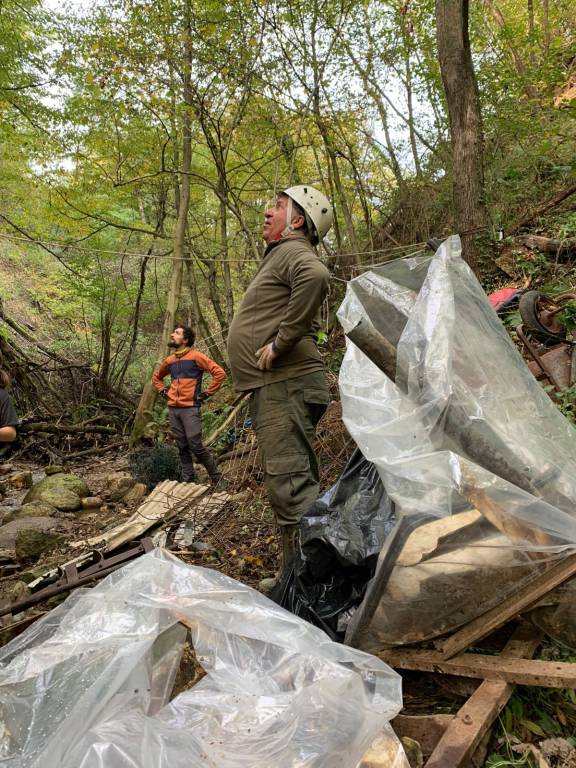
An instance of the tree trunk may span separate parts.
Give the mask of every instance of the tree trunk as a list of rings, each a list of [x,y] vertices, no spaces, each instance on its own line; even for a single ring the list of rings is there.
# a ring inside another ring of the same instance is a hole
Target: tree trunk
[[[421,169],[415,132],[415,125],[413,103],[412,72],[410,59],[409,36],[405,28],[403,28],[403,41],[405,73],[405,85],[408,115],[408,125],[410,142],[415,171],[417,177],[421,177]]]
[[[468,29],[468,0],[436,0],[437,41],[441,74],[446,96],[452,147],[453,200],[456,229],[462,237],[463,256],[472,269],[477,270],[477,255],[474,235],[488,224],[488,216],[484,198],[483,143],[482,123],[479,96],[472,60]]]
[[[543,0],[542,6],[543,8],[543,21],[544,43],[544,52],[547,56],[549,49],[551,37],[550,31],[549,14],[549,4],[548,0]]]
[[[177,219],[173,243],[173,256],[171,278],[162,331],[159,341],[155,369],[160,365],[167,352],[167,345],[176,320],[176,314],[180,298],[185,254],[185,237],[190,199],[190,177],[192,150],[191,131],[191,64],[192,60],[191,41],[191,30],[188,22],[185,32],[185,56],[182,69],[183,95],[185,107],[182,116],[182,158]],[[133,445],[139,441],[148,422],[157,396],[156,390],[149,379],[144,388],[136,412],[129,443]]]
[[[121,389],[124,384],[124,380],[129,366],[135,354],[138,336],[140,313],[143,295],[146,283],[146,275],[148,258],[144,257],[140,265],[140,274],[139,285],[132,320],[132,328],[129,348],[119,372],[114,382],[116,388]],[[152,254],[153,244],[148,248],[148,254]]]
[[[232,281],[227,240],[228,235],[227,230],[227,206],[225,200],[221,198],[220,203],[220,237],[222,253],[222,259],[226,304],[226,317],[227,325],[226,332],[232,321],[234,314],[234,298]]]

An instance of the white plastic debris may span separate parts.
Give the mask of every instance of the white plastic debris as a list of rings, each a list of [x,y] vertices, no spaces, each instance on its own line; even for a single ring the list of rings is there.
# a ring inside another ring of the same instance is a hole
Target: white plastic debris
[[[3,765],[12,768],[219,768],[349,768],[354,767],[401,705],[401,678],[379,659],[330,641],[323,632],[285,611],[259,593],[215,571],[186,565],[166,552],[155,550],[117,571],[92,590],[80,590],[0,651],[0,753]],[[208,674],[193,687],[168,703],[186,634],[185,624],[190,627],[197,657]],[[398,761],[403,753],[398,744]]]

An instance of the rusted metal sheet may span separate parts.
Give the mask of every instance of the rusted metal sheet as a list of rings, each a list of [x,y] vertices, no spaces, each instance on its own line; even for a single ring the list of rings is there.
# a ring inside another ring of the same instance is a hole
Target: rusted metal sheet
[[[538,349],[528,338],[524,331],[523,326],[517,326],[516,334],[533,360],[528,366],[532,373],[538,378],[547,378],[557,392],[568,387],[573,383],[572,375],[573,345],[568,343],[561,343],[554,347],[543,352]]]

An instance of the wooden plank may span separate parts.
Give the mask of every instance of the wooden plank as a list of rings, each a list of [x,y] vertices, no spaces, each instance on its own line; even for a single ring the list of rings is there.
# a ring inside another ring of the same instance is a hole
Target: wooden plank
[[[507,509],[495,501],[479,486],[473,474],[469,468],[463,467],[462,472],[462,494],[488,521],[509,538],[512,542],[523,545],[530,544],[540,545],[545,547],[554,545],[558,545],[559,541],[533,523],[524,520],[519,516],[509,513]]]
[[[536,660],[530,660],[478,654],[462,654],[445,661],[441,654],[435,651],[407,650],[391,650],[378,655],[393,668],[406,669],[461,676],[470,678],[504,682],[537,687],[564,688],[576,688],[576,664],[565,662],[552,662]]]
[[[409,567],[417,564],[429,556],[451,536],[462,531],[478,522],[483,517],[478,511],[472,510],[443,518],[421,525],[412,532],[402,550],[395,564],[397,566]]]
[[[469,762],[475,751],[497,716],[509,699],[514,689],[513,685],[503,682],[486,681],[481,684],[476,691],[459,710],[441,738],[424,768],[464,768]],[[523,625],[518,629],[502,651],[500,658],[510,656],[518,658],[530,658],[535,652],[541,640],[541,634],[536,634],[533,627]]]
[[[391,722],[394,731],[400,738],[404,737],[408,737],[418,742],[425,758],[431,755],[447,729],[454,719],[454,715],[448,714],[416,715],[404,715],[400,714],[394,718]]]
[[[522,612],[536,603],[552,590],[572,577],[576,574],[576,553],[564,558],[533,579],[529,584],[521,588],[492,609],[482,614],[452,635],[440,644],[442,657],[447,660],[494,631]]]

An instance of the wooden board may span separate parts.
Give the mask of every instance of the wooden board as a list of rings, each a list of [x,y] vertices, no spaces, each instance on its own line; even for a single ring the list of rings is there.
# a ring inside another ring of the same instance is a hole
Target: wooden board
[[[487,681],[481,684],[476,691],[459,710],[441,738],[424,768],[463,768],[467,766],[476,749],[513,692],[514,686],[508,683]],[[500,657],[530,658],[535,652],[542,637],[533,627],[524,625],[517,630],[503,650]]]
[[[400,738],[404,737],[408,737],[418,742],[425,758],[431,755],[447,729],[454,719],[454,715],[448,714],[416,715],[404,715],[400,714],[390,722],[395,732]]]
[[[478,522],[483,517],[478,511],[474,510],[442,518],[422,525],[415,529],[408,539],[394,565],[409,567],[419,563],[438,549],[444,541],[454,534],[462,531]]]
[[[572,663],[517,659],[517,658],[476,654],[462,654],[445,661],[440,653],[432,651],[408,650],[391,650],[378,655],[393,668],[416,670],[437,673],[463,676],[470,678],[504,682],[537,687],[562,688],[576,688],[576,664]]]
[[[448,659],[489,634],[522,612],[536,603],[552,590],[576,574],[576,554],[572,554],[551,566],[544,572],[495,607],[476,618],[441,643],[441,654],[444,659]]]
[[[514,543],[526,547],[527,544],[534,544],[544,547],[558,545],[559,541],[533,523],[523,520],[520,516],[512,514],[488,495],[478,484],[470,468],[462,467],[462,486],[461,493],[487,520],[505,535]]]

